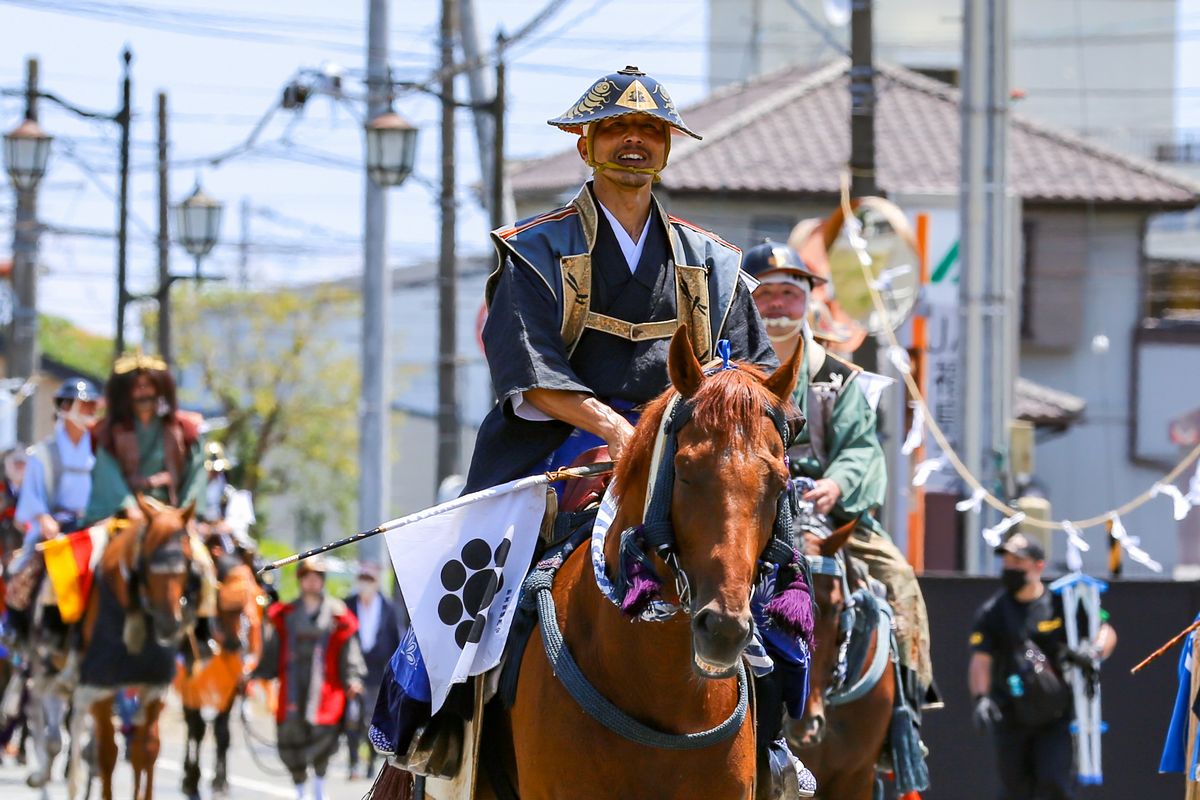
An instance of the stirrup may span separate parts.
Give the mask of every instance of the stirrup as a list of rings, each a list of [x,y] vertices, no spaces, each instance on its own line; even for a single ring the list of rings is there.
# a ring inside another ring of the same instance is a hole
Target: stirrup
[[[391,759],[394,765],[415,775],[438,778],[452,779],[459,773],[463,754],[464,722],[452,714],[437,715],[417,729],[406,752]]]

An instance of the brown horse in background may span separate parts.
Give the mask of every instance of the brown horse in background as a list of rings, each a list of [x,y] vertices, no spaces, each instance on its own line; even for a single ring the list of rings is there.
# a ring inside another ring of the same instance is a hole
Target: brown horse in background
[[[230,720],[234,703],[260,659],[263,651],[262,620],[266,596],[259,585],[251,568],[236,553],[213,552],[219,585],[216,615],[208,620],[203,630],[189,635],[187,645],[183,648],[184,660],[179,664],[175,687],[182,700],[187,731],[182,788],[185,796],[199,800],[200,751],[208,725],[202,713],[206,708],[217,712],[212,724],[216,748],[212,785],[213,798],[228,796],[227,753],[230,743]],[[208,542],[221,542],[221,537],[210,535]]]
[[[661,623],[632,622],[597,589],[587,546],[571,554],[557,575],[552,592],[566,646],[592,685],[618,708],[659,731],[676,734],[708,730],[729,718],[739,698],[735,672],[751,634],[750,595],[758,573],[758,560],[771,538],[778,500],[788,481],[784,444],[767,411],[788,408],[800,365],[800,352],[770,377],[746,364],[706,376],[683,327],[671,341],[668,369],[673,388],[648,405],[617,469],[614,487],[618,508],[604,546],[608,565],[619,570],[619,533],[642,522],[656,436],[675,392],[692,404],[692,417],[678,433],[671,511],[678,566],[686,575],[690,596],[681,600],[666,580],[662,599],[680,603],[685,611]],[[750,713],[732,738],[698,750],[654,749],[620,737],[583,712],[561,684],[544,652],[540,631],[535,630],[526,649],[510,723],[513,750],[510,768],[521,800],[628,798],[640,797],[745,800],[755,791],[756,759],[754,721]],[[661,576],[675,574],[659,557],[650,556]]]
[[[73,720],[69,796],[77,798],[81,776],[81,737],[86,708],[94,719],[94,739],[102,790],[101,800],[112,800],[112,778],[118,755],[113,718],[115,693],[129,687],[137,688],[141,705],[129,743],[129,755],[134,771],[134,800],[150,800],[153,795],[154,765],[159,753],[158,718],[175,669],[175,654],[196,621],[202,577],[202,564],[212,565],[190,529],[195,506],[179,510],[138,495],[137,501],[145,522],[128,524],[109,540],[90,594],[83,622],[83,666],[74,696],[76,713]],[[107,657],[121,676],[120,683],[99,682],[90,660]],[[113,612],[123,620],[123,631],[116,635],[108,616]],[[125,672],[141,668],[148,658],[152,666],[151,672]]]
[[[804,719],[797,723],[790,723],[787,731],[789,743],[815,776],[818,784],[817,797],[829,800],[872,800],[876,777],[876,765],[888,734],[895,698],[895,671],[889,664],[874,687],[858,700],[841,705],[830,705],[827,699],[837,663],[840,640],[839,621],[847,601],[845,586],[852,593],[864,585],[847,554],[841,552],[856,526],[855,520],[823,539],[807,531],[804,535],[805,554],[839,560],[847,578],[845,585],[840,578],[813,573],[813,589],[819,612],[815,633],[816,645],[810,670],[810,690]],[[874,640],[868,646],[862,672],[871,663],[877,644]],[[853,683],[860,675],[849,675],[846,682]]]

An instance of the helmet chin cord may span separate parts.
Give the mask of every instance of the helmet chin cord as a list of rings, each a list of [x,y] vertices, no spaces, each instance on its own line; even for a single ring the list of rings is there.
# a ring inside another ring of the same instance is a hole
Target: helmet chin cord
[[[671,135],[669,127],[666,139],[663,161],[660,167],[635,168],[609,161],[603,162],[596,161],[593,153],[594,131],[596,127],[592,124],[588,124],[584,133],[587,157],[584,162],[593,169],[596,174],[608,170],[619,171],[634,174],[651,175],[654,183],[661,182],[661,173],[666,167],[669,156],[671,143]]]
[[[790,317],[764,318],[764,324],[769,340],[774,343],[786,342],[800,335],[803,331],[805,320],[794,320]],[[784,331],[778,333],[772,331]],[[786,330],[784,324],[788,325]]]

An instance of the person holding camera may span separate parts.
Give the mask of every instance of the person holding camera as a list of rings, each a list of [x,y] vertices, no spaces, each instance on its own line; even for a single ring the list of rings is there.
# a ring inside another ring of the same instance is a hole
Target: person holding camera
[[[1071,690],[1063,675],[1069,663],[1093,674],[1097,664],[1110,656],[1118,637],[1106,620],[1092,642],[1084,642],[1074,649],[1068,646],[1061,596],[1047,590],[1042,581],[1046,557],[1041,545],[1018,532],[1009,537],[995,552],[1003,558],[1002,588],[978,609],[969,641],[972,652],[967,680],[974,704],[973,718],[977,728],[991,731],[996,749],[1002,800],[1063,800],[1074,796],[1073,753],[1070,725],[1074,715]],[[1086,620],[1080,620],[1079,630],[1087,630]]]

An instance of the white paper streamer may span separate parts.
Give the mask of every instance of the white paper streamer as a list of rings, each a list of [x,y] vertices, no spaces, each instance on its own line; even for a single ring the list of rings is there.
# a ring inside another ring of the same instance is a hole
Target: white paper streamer
[[[1003,541],[1004,534],[1024,520],[1027,516],[1022,512],[1017,512],[1011,516],[1004,518],[994,526],[982,529],[981,534],[990,547],[994,548],[1000,546]]]
[[[1171,484],[1156,483],[1152,489],[1152,496],[1165,495],[1171,498],[1173,502],[1173,511],[1175,520],[1179,521],[1184,519],[1190,511],[1192,504],[1177,487]]]
[[[1189,482],[1189,490],[1185,498],[1194,506],[1200,505],[1200,460],[1197,465],[1192,477]]]
[[[938,458],[928,459],[918,464],[915,469],[915,473],[912,482],[913,487],[919,487],[925,484],[933,473],[939,471],[946,466],[946,461],[945,457],[936,457]]]
[[[1068,541],[1066,556],[1066,562],[1069,571],[1073,573],[1080,573],[1083,569],[1083,562],[1081,552],[1074,539]]]
[[[904,374],[910,374],[912,369],[911,360],[907,351],[899,347],[892,346],[887,349],[887,355],[889,360],[898,371]]]
[[[974,490],[970,498],[959,501],[955,506],[957,511],[962,512],[971,512],[978,513],[981,509],[983,500],[987,494],[987,490],[981,487]]]
[[[1070,543],[1083,552],[1090,550],[1090,546],[1084,538],[1082,532],[1069,521],[1062,521],[1063,530],[1067,535]]]
[[[912,424],[902,447],[902,454],[906,456],[910,455],[920,447],[924,440],[925,417],[923,407],[920,403],[914,403]]]
[[[882,291],[890,288],[894,280],[900,276],[908,274],[912,272],[913,268],[911,264],[905,264],[899,266],[884,270],[878,276],[870,285],[878,291]]]
[[[867,241],[861,236],[862,224],[857,217],[850,215],[845,218],[844,225],[847,235],[847,239],[862,265],[868,268],[872,266],[872,259],[867,249]]]
[[[1114,514],[1111,518],[1111,535],[1129,555],[1131,559],[1145,566],[1154,572],[1159,573],[1163,572],[1163,566],[1140,547],[1140,538],[1128,535],[1119,515]]]

